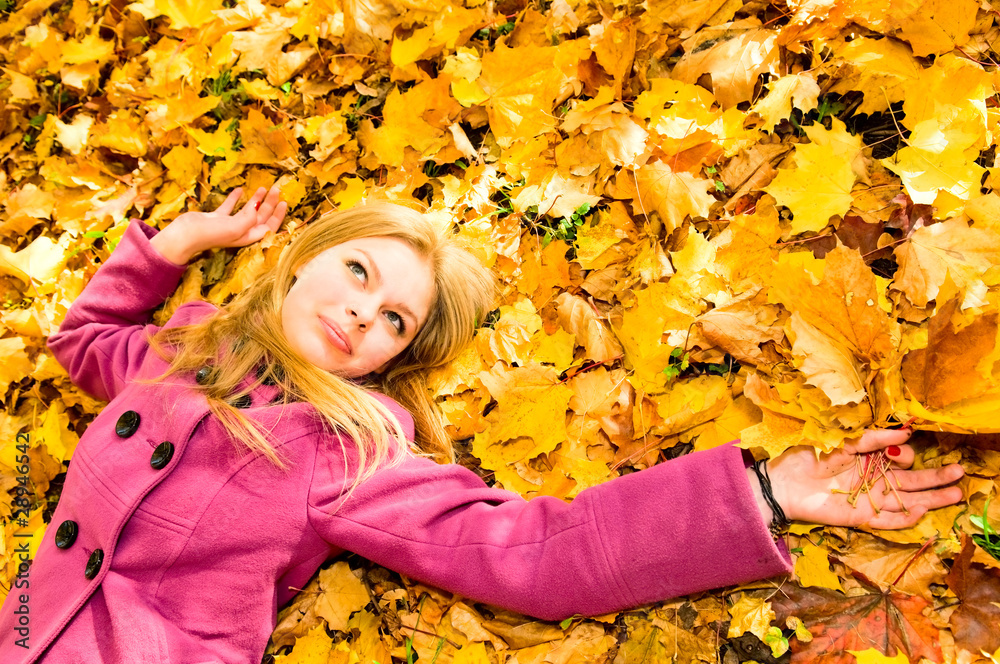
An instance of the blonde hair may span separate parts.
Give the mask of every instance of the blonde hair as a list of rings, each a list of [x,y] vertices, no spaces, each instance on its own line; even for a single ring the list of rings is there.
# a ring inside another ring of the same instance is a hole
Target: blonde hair
[[[285,465],[264,433],[229,403],[269,379],[280,386],[287,400],[310,402],[343,445],[346,437],[355,442],[354,456],[357,467],[352,487],[369,477],[383,463],[394,458],[394,451],[408,448],[401,426],[389,409],[368,393],[367,386],[392,398],[414,417],[416,449],[441,461],[454,461],[454,451],[430,398],[426,381],[428,372],[451,361],[472,340],[476,326],[493,302],[494,283],[487,270],[421,213],[395,204],[375,203],[324,215],[304,228],[284,252],[276,265],[219,311],[196,324],[161,330],[153,343],[170,362],[170,369],[162,377],[211,365],[210,379],[198,387],[208,398],[210,408],[233,438],[281,467]],[[435,293],[426,322],[411,343],[391,363],[385,374],[368,376],[365,387],[320,369],[295,354],[285,338],[280,311],[298,269],[327,249],[347,241],[367,237],[391,237],[404,241],[432,265]],[[247,375],[264,367],[250,388],[238,390]]]

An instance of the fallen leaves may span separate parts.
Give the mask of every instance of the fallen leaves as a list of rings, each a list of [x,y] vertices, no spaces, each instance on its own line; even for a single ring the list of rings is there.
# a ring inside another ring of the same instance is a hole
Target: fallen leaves
[[[425,587],[390,580],[386,570],[331,565],[287,608],[274,640],[278,661],[368,662],[412,659],[464,663],[715,661],[737,653],[774,658],[790,642],[796,661],[997,661],[994,559],[959,538],[980,533],[963,509],[996,521],[996,452],[957,435],[995,431],[1000,398],[1000,204],[995,193],[997,15],[969,0],[793,2],[785,6],[727,1],[610,3],[555,0],[542,8],[523,3],[296,0],[291,2],[156,0],[114,4],[30,0],[3,9],[0,92],[6,113],[0,177],[0,383],[7,411],[0,416],[0,505],[8,551],[16,528],[38,539],[46,526],[39,508],[23,528],[10,521],[16,435],[29,436],[36,508],[56,499],[61,474],[97,404],[71,386],[42,343],[135,215],[161,227],[183,211],[217,204],[223,191],[279,184],[293,211],[289,231],[266,245],[202,258],[158,317],[199,296],[221,303],[260,275],[305,220],[376,196],[419,208],[439,219],[498,277],[497,309],[479,323],[474,346],[432,379],[432,395],[466,462],[506,489],[566,499],[617,474],[742,438],[742,445],[769,456],[803,443],[831,451],[871,428],[916,418],[916,428],[936,432],[918,446],[917,465],[965,464],[967,504],[936,511],[906,531],[851,534],[829,527],[794,536],[797,578],[768,600],[742,588],[609,618],[552,625],[478,606]],[[768,606],[809,621],[818,639],[792,638],[793,623],[770,618]],[[913,553],[933,536],[941,540],[915,560]]]
[[[844,661],[844,653],[851,650],[858,651],[874,648],[883,654],[892,656],[902,652],[911,662],[926,658],[934,662],[941,662],[941,650],[936,627],[922,612],[928,605],[924,599],[889,591],[870,590],[853,596],[846,596],[834,590],[823,589],[801,589],[791,585],[779,596],[775,597],[773,603],[778,619],[792,614],[801,619],[814,637],[810,643],[793,642],[792,649],[797,659],[822,664]]]

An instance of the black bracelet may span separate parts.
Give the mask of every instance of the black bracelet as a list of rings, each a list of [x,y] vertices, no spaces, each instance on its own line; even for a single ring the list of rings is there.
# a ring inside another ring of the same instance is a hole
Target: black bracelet
[[[758,478],[762,493],[765,501],[771,509],[773,517],[768,529],[776,539],[787,529],[790,523],[785,514],[773,495],[772,488],[766,465],[766,460],[755,460],[751,466]]]

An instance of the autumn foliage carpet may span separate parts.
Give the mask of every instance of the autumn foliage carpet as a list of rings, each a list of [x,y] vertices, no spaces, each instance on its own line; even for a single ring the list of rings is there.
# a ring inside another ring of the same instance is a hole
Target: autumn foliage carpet
[[[1000,12],[973,0],[696,0],[451,0],[0,0],[2,134],[0,138],[0,393],[0,516],[4,524],[0,580],[9,588],[15,534],[42,538],[78,437],[102,405],[73,387],[43,345],[133,216],[163,226],[184,210],[216,207],[231,188],[279,185],[292,210],[286,230],[258,246],[200,257],[157,320],[194,297],[223,303],[274,261],[295,230],[325,211],[375,196],[418,207],[449,225],[496,274],[502,295],[470,350],[434,381],[434,394],[465,463],[498,487],[567,499],[611,477],[739,437],[760,456],[803,442],[830,451],[869,428],[915,420],[919,467],[961,462],[966,503],[929,514],[914,529],[892,532],[794,525],[790,537],[795,578],[707,593],[603,618],[542,623],[418,585],[355,557],[329,565],[282,614],[272,647],[275,662],[494,664],[689,662],[1000,662],[1000,535],[997,476],[1000,471],[1000,197],[995,193]],[[30,480],[18,489],[17,434],[29,449]]]

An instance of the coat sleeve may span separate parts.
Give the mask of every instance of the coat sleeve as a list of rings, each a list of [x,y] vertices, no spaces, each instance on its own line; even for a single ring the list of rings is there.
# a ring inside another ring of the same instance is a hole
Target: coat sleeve
[[[467,597],[545,619],[556,620],[577,614],[599,615],[704,590],[790,573],[789,552],[774,542],[760,516],[745,471],[741,450],[730,445],[682,457],[587,489],[569,503],[547,496],[526,501],[514,493],[489,488],[474,473],[458,465],[439,465],[422,458],[410,458],[398,467],[383,469],[345,498],[335,476],[344,463],[325,456],[318,457],[308,509],[313,528],[330,543],[414,578]]]
[[[156,234],[155,229],[133,219],[116,249],[94,275],[82,293],[71,306],[58,332],[49,338],[48,345],[58,360],[67,370],[73,383],[95,396],[108,401],[114,398],[141,365],[148,350],[148,337],[158,329],[148,323],[152,313],[175,289],[185,269],[163,258],[152,246],[148,240]]]

